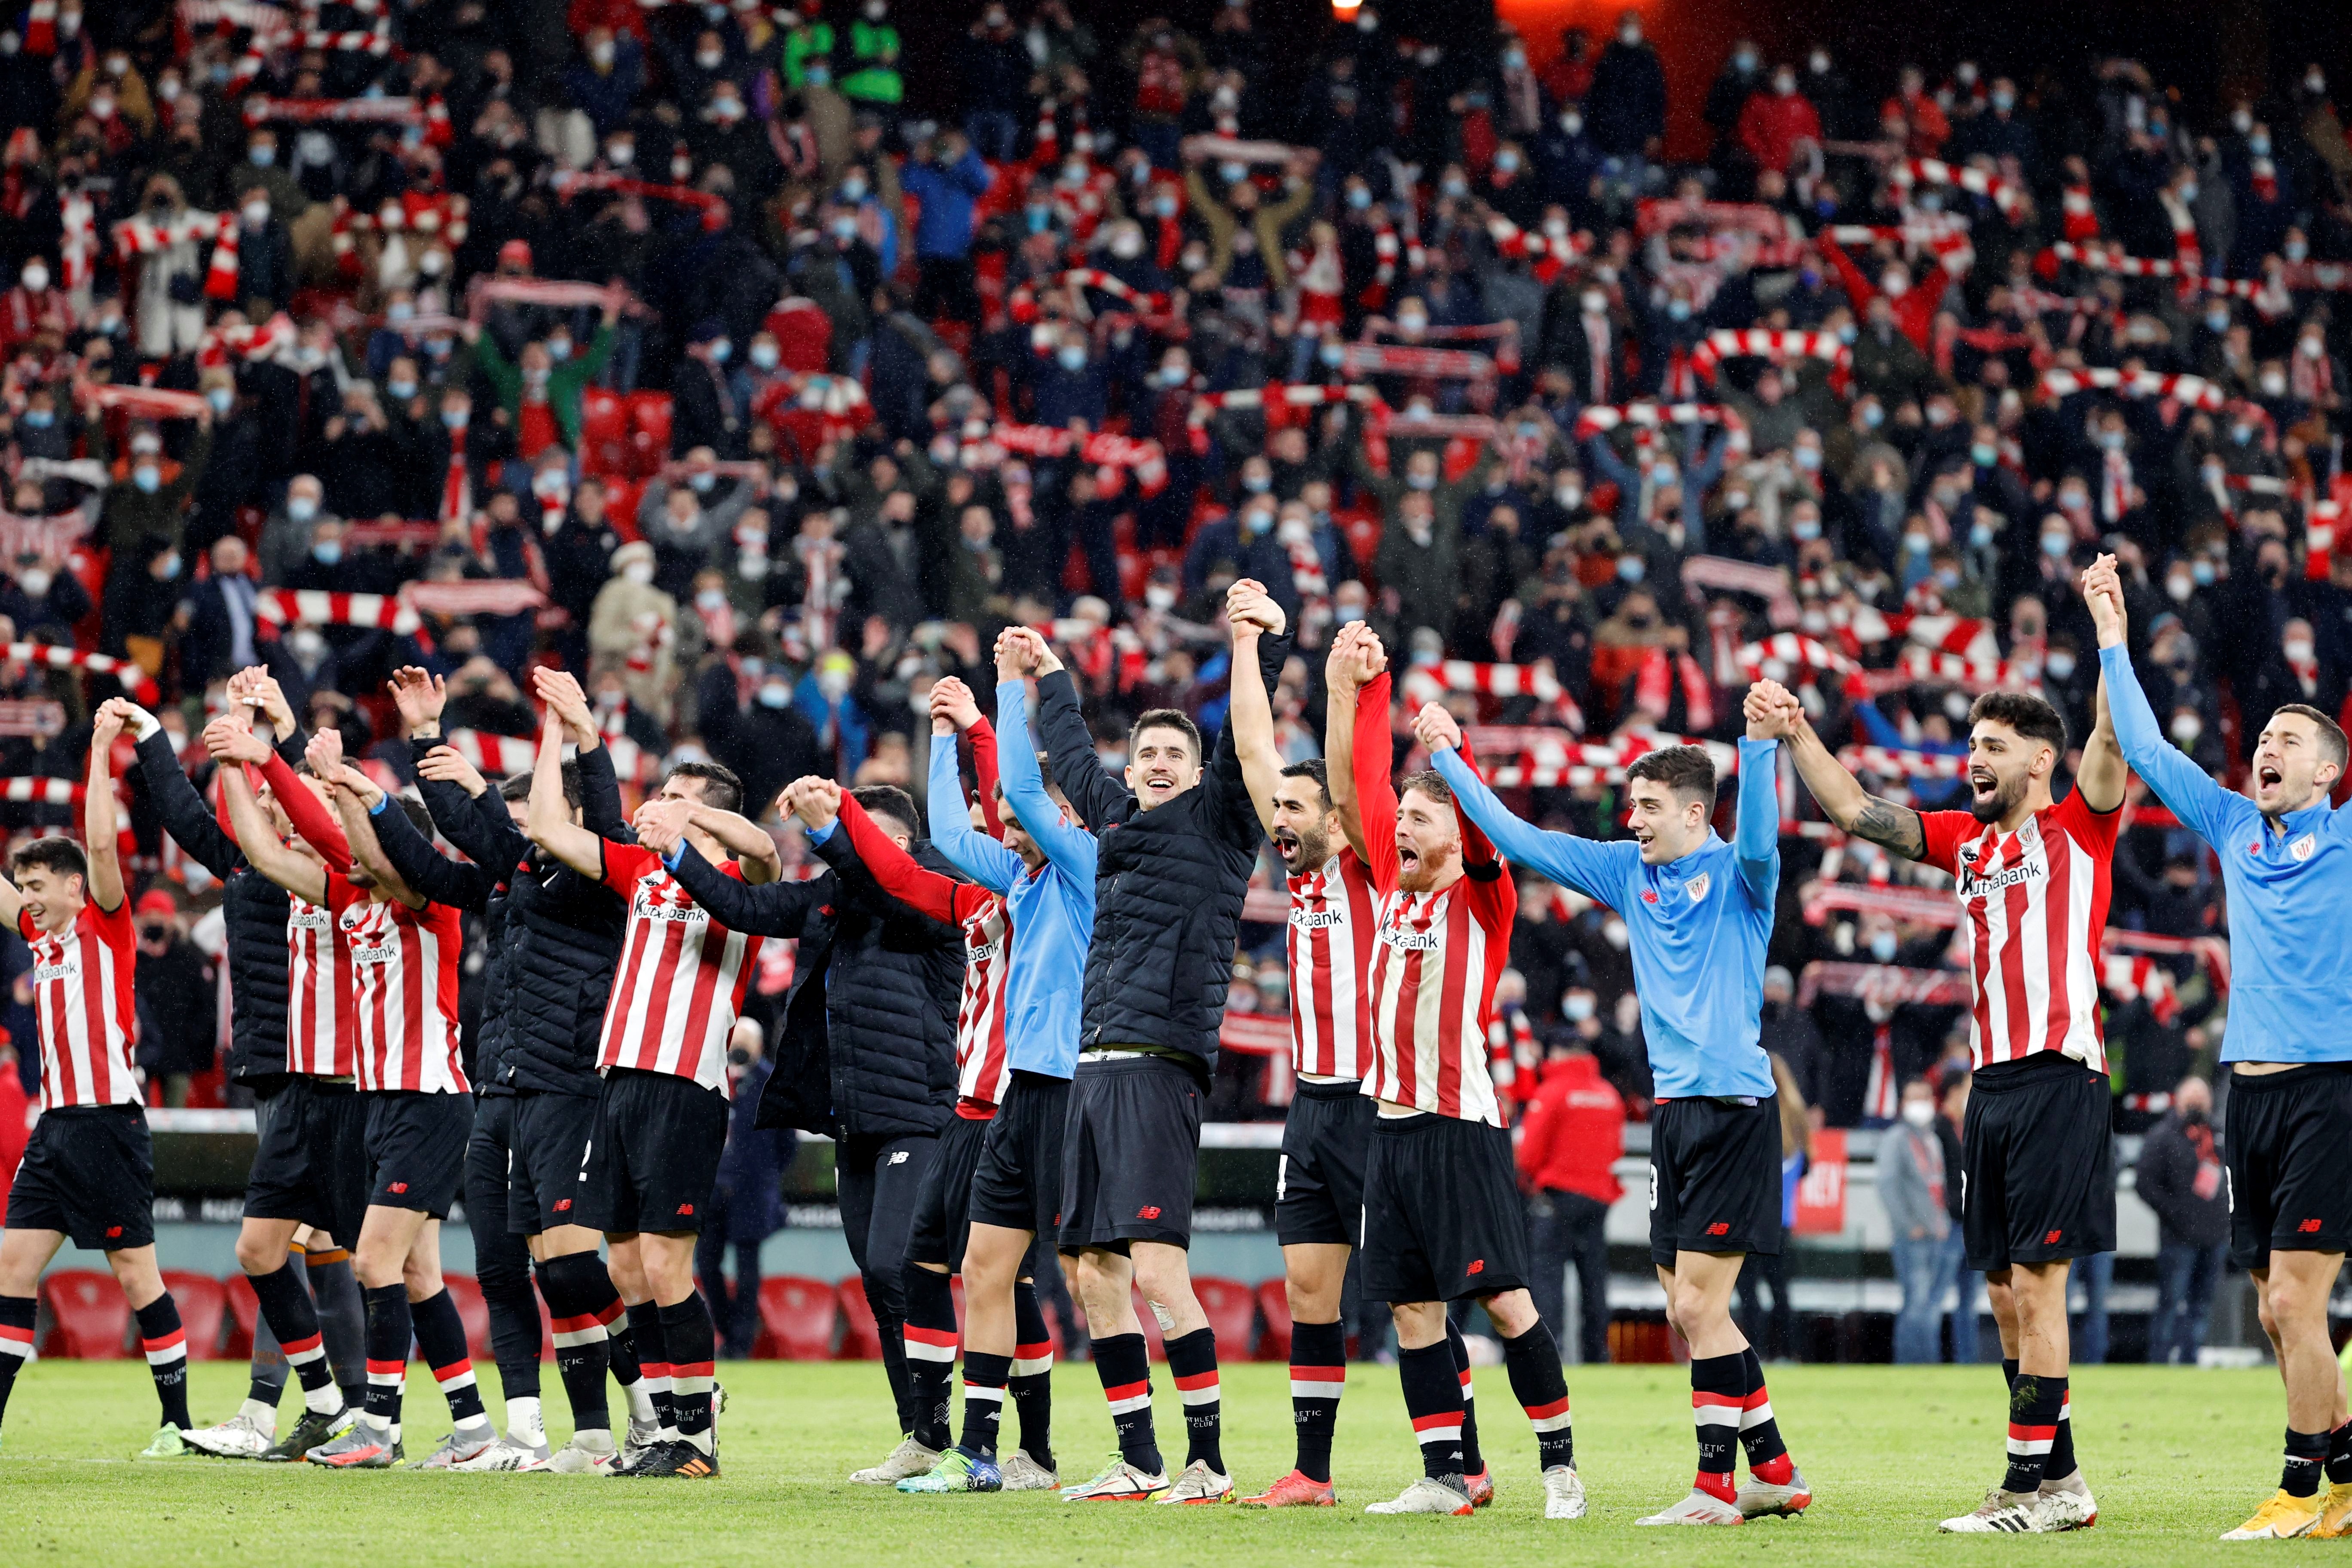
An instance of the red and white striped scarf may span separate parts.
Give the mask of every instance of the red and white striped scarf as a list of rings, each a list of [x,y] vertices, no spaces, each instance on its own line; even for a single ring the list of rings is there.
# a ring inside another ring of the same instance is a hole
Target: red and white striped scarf
[[[2090,186],[2085,184],[2065,186],[2062,192],[2062,232],[2064,239],[2078,244],[2095,237],[2099,232],[2099,223]]]
[[[62,198],[60,207],[63,233],[59,247],[64,285],[69,293],[86,289],[90,283],[96,247],[94,208],[88,196],[78,191]]]
[[[2303,353],[2298,343],[2297,351],[2287,356],[2290,391],[2296,399],[2308,403],[2318,403],[2334,392],[2333,366],[2331,357],[2324,351],[2317,357]]]
[[[1678,680],[1685,704],[1688,729],[1703,731],[1713,725],[1713,697],[1705,673],[1696,658],[1685,652],[1674,652],[1663,647],[1654,647],[1646,651],[1636,671],[1634,700],[1638,710],[1662,722],[1670,710],[1674,684]]]
[[[70,647],[32,642],[16,642],[0,647],[0,666],[25,664],[61,669],[79,669],[90,673],[112,675],[143,704],[152,704],[158,700],[157,689],[152,679],[133,661],[79,650]]]
[[[112,227],[119,256],[126,261],[135,256],[152,255],[184,242],[211,239],[215,243],[204,290],[207,299],[234,300],[236,294],[238,257],[238,221],[236,214],[212,214],[190,209],[161,223],[139,216],[119,221]]]
[[[416,609],[395,596],[383,595],[337,593],[316,590],[262,589],[256,595],[256,617],[276,627],[298,623],[315,626],[331,625],[386,630],[400,634],[413,634],[421,629],[422,620]]]

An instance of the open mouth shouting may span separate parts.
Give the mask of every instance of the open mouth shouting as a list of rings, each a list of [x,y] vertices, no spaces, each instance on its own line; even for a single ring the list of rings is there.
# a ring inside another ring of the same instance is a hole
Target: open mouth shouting
[[[1422,859],[1418,848],[1408,840],[1400,838],[1397,843],[1397,850],[1401,878],[1412,878],[1417,874],[1422,865]]]
[[[1279,856],[1286,866],[1296,868],[1298,864],[1302,847],[1298,834],[1292,828],[1278,826],[1272,833],[1271,839]]]
[[[1979,805],[1990,805],[1999,796],[2000,785],[1996,775],[1988,769],[1978,768],[1969,770],[1969,779],[1973,797]]]
[[[2276,764],[2264,763],[2257,764],[2255,777],[2258,792],[2266,794],[2274,792],[2284,785],[2284,773]]]

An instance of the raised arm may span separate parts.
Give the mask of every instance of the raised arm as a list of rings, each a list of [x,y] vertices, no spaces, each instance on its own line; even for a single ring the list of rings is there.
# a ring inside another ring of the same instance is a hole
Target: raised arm
[[[531,845],[515,823],[507,803],[455,748],[421,739],[414,741],[419,793],[439,832],[477,864],[496,873],[504,881],[528,855]]]
[[[1240,752],[1240,742],[1230,708],[1202,783],[1215,795],[1220,823],[1253,848],[1268,829],[1271,811],[1272,776],[1278,776],[1281,762],[1272,751],[1270,690],[1288,656],[1290,643],[1284,636],[1286,618],[1281,606],[1255,583],[1244,581],[1229,593],[1229,607],[1236,605],[1253,635],[1244,641],[1244,623],[1234,622],[1233,679],[1236,689],[1242,684],[1241,665],[1255,661],[1255,686],[1267,704],[1266,741],[1273,769],[1262,797],[1249,783],[1249,770]]]
[[[1045,790],[1034,751],[1022,744],[1006,750],[1000,755],[1001,781],[1007,801],[1023,827],[1053,863],[1090,888],[1097,868],[1097,841],[1091,832],[1068,821]],[[998,710],[1008,731],[1017,735],[1026,735],[1025,689],[1018,679],[1001,681],[998,690]]]
[[[1274,794],[1284,763],[1276,741],[1271,699],[1257,667],[1257,644],[1264,629],[1257,620],[1241,613],[1233,597],[1243,590],[1244,583],[1236,583],[1228,596],[1228,615],[1234,628],[1231,684],[1226,728],[1240,766],[1242,776],[1262,827],[1269,834],[1273,831]]]
[[[110,914],[121,908],[126,895],[118,842],[119,818],[110,768],[112,745],[123,730],[124,714],[110,702],[101,706],[93,724],[86,779],[83,826],[89,876],[86,883],[90,900],[101,911]]]
[[[2126,647],[2126,612],[2113,556],[2102,554],[2084,574],[2084,592],[2103,650],[2103,675],[2095,698],[2095,724],[2084,745],[2074,784],[2088,808],[2102,815],[2118,809],[2124,803],[2129,769],[2117,737],[2110,704],[2104,657],[2111,631],[2116,647]]]
[[[565,736],[564,723],[551,704],[543,723],[528,802],[524,832],[530,841],[584,877],[602,882],[604,875],[603,847],[606,837],[573,822],[562,788],[562,752]],[[587,782],[583,764],[583,788]]]
[[[969,686],[960,679],[949,677],[935,682],[929,697],[934,749],[944,742],[951,758],[956,749],[952,739],[960,731],[969,736],[971,743],[979,801],[988,838],[1000,840],[1003,829],[994,796],[998,775],[996,731],[982,715]],[[961,800],[960,776],[956,795]]]
[[[1833,823],[1841,829],[1912,860],[1925,860],[1927,853],[1925,825],[1916,810],[1867,794],[1812,729],[1798,699],[1776,682],[1767,680],[1753,685],[1745,704],[1752,735],[1769,734],[1787,741],[1801,778]]]
[[[1125,821],[1133,812],[1135,801],[1123,781],[1106,768],[1096,753],[1071,678],[1047,649],[1037,668],[1040,731],[1057,782],[1088,826],[1097,832]],[[1014,628],[1003,635],[1035,637],[1035,634]]]
[[[1738,777],[1734,847],[1736,865],[1753,902],[1769,910],[1777,899],[1780,866],[1779,806],[1777,786],[1778,739],[1756,736],[1752,731],[1738,744]]]
[[[1349,769],[1352,806],[1362,842],[1354,845],[1372,871],[1375,888],[1394,889],[1401,869],[1394,839],[1398,801],[1391,777],[1391,682],[1384,668],[1357,690],[1353,711],[1349,720],[1350,749]]]
[[[440,853],[416,826],[397,801],[348,767],[338,780],[338,806],[344,795],[355,795],[364,814],[365,827],[378,852],[402,883],[425,900],[480,914],[486,908],[489,898],[513,862],[503,867],[456,861]],[[365,844],[355,835],[354,848],[364,851]],[[473,817],[469,802],[458,815]]]
[[[224,829],[173,752],[170,737],[152,713],[126,702],[131,709],[129,723],[134,732],[140,767],[149,795],[172,839],[216,879],[223,881],[247,863],[231,835]]]
[[[2243,799],[2231,795],[2167,739],[2132,668],[2119,617],[2114,625],[2099,624],[2101,686],[2111,728],[2122,757],[2178,818],[2216,847],[2226,840],[2233,804]]]
[[[1375,676],[1383,658],[1377,637],[1360,623],[1339,628],[1327,658],[1327,722],[1325,741],[1328,792],[1349,846],[1367,865],[1372,864],[1354,770],[1358,700],[1363,683]],[[1389,836],[1392,841],[1393,805],[1391,799]],[[1381,758],[1383,780],[1388,758],[1384,751]]]
[[[582,795],[583,827],[597,837],[634,845],[637,840],[624,811],[617,776],[611,756],[577,680],[566,672],[541,668],[532,670],[534,690],[575,748]],[[601,873],[590,868],[583,873],[594,878]]]
[[[253,868],[289,892],[314,905],[325,904],[328,870],[319,863],[283,842],[261,806],[244,764],[268,748],[234,721],[223,719],[207,727],[205,737],[208,749],[219,763],[222,794],[236,844]],[[308,788],[297,781],[296,787],[308,795]]]
[[[1460,736],[1450,717],[1432,704],[1416,721],[1416,732],[1429,742],[1433,763],[1453,791],[1457,809],[1464,820],[1484,833],[1507,859],[1532,868],[1601,902],[1614,906],[1620,899],[1626,868],[1622,850],[1630,846],[1612,847],[1533,827],[1509,812],[1458,750]],[[1465,865],[1469,859],[1469,842],[1465,834]]]
[[[940,715],[941,702],[935,687],[933,700],[934,726],[929,758],[927,810],[931,842],[956,867],[998,894],[1009,893],[1024,872],[1021,858],[1001,842],[972,829],[961,784],[951,720]],[[940,733],[940,725],[948,725],[948,733]]]

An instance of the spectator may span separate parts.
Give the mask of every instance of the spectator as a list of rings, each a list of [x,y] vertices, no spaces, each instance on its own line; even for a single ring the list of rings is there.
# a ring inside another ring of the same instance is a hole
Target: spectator
[[[2229,1194],[2211,1122],[2212,1090],[2205,1079],[2185,1078],[2174,1091],[2172,1108],[2146,1135],[2136,1171],[2136,1193],[2156,1214],[2159,1223],[2158,1308],[2150,1322],[2147,1359],[2153,1364],[2197,1364],[2214,1294],[2226,1260],[2230,1226]]]
[[[729,1125],[716,1183],[697,1243],[695,1268],[703,1291],[711,1304],[723,1359],[748,1360],[761,1328],[759,1300],[762,1274],[760,1252],[764,1240],[786,1224],[780,1184],[796,1147],[795,1133],[755,1125],[759,1103],[774,1067],[763,1058],[763,1033],[757,1022],[745,1017],[737,1021],[728,1051]],[[735,1266],[731,1280],[722,1277],[722,1262],[731,1251]]]
[[[187,1106],[193,1079],[212,1069],[217,1043],[216,984],[214,964],[184,932],[174,895],[159,888],[138,896],[133,911],[138,948],[134,982],[141,1027],[137,1061],[142,1070],[162,1086],[163,1103],[174,1108]]]
[[[1535,1095],[1523,1111],[1517,1156],[1522,1179],[1529,1193],[1531,1290],[1540,1313],[1563,1345],[1570,1342],[1564,1289],[1565,1270],[1573,1265],[1578,1279],[1578,1360],[1596,1365],[1609,1361],[1608,1259],[1604,1229],[1607,1212],[1622,1192],[1612,1168],[1622,1152],[1625,1106],[1619,1093],[1600,1075],[1599,1063],[1581,1037],[1573,1032],[1556,1038],[1547,1050]]]
[[[1932,1089],[1925,1079],[1912,1079],[1903,1085],[1899,1119],[1882,1134],[1875,1163],[1878,1194],[1892,1228],[1895,1266],[1903,1296],[1896,1318],[1895,1360],[1899,1364],[1932,1363],[1939,1360],[1937,1327],[1941,1315],[1942,1277],[1937,1266],[1950,1226],[1945,1194],[1947,1177],[1942,1147],[1934,1131],[1937,1109]]]
[[[1950,1282],[1954,1290],[1954,1309],[1949,1321],[1953,1363],[1963,1365],[1977,1361],[1980,1354],[1981,1315],[1978,1303],[1984,1294],[1984,1277],[1969,1268],[1964,1228],[1965,1182],[1947,1182],[1944,1195],[1949,1223],[1938,1280]],[[1942,1148],[1947,1173],[1963,1170],[1961,1134],[1971,1086],[1971,1076],[1963,1070],[1946,1073],[1938,1089],[1938,1114],[1933,1127]]]

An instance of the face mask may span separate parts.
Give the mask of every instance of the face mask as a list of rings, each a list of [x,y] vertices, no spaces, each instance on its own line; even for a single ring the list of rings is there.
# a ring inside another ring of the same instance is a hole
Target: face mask
[[[23,423],[30,428],[46,429],[53,425],[55,417],[54,411],[43,409],[28,409],[22,416]]]
[[[1056,351],[1056,362],[1066,371],[1074,373],[1084,369],[1087,359],[1087,353],[1083,348],[1073,346],[1065,346]]]
[[[1923,1100],[1905,1101],[1901,1108],[1901,1119],[1912,1128],[1924,1130],[1932,1125],[1936,1113],[1933,1102]]]
[[[414,397],[417,390],[417,384],[412,381],[394,381],[387,383],[386,389],[388,395],[396,401],[405,401]]]
[[[141,464],[133,469],[133,481],[137,489],[145,493],[154,493],[160,489],[160,468],[153,464]]]
[[[1789,76],[1781,76],[1774,78],[1773,88],[1776,95],[1783,97],[1794,96],[1796,89],[1795,78]]]
[[[1361,211],[1369,208],[1371,204],[1371,194],[1368,188],[1358,186],[1349,188],[1347,194],[1348,205],[1353,210]]]
[[[2299,263],[2306,259],[2308,253],[2308,246],[2306,241],[2300,239],[2289,239],[2283,244],[2282,252],[2284,259],[2292,263]]]
[[[287,512],[289,520],[298,522],[310,522],[316,517],[319,508],[318,500],[308,496],[293,496],[287,500]]]
[[[2071,541],[2068,535],[2057,533],[2045,533],[2041,540],[2041,547],[2043,554],[2053,560],[2063,559],[2070,552]]]
[[[1572,138],[1580,135],[1583,127],[1583,120],[1580,114],[1570,112],[1561,114],[1559,121],[1559,126],[1563,133]]]
[[[2184,747],[2193,746],[2201,734],[2201,720],[2194,713],[2184,713],[2175,717],[2169,727],[2169,732],[2176,742]]]
[[[1588,315],[1601,315],[1606,312],[1608,302],[1607,295],[1602,290],[1586,290],[1580,297],[1580,304],[1583,312]]]
[[[750,352],[751,362],[760,369],[765,371],[774,369],[779,362],[779,351],[773,344],[754,343]]]
[[[1580,487],[1573,485],[1564,485],[1555,488],[1555,500],[1562,509],[1573,511],[1580,507],[1582,500],[1582,492]]]
[[[1915,556],[1926,556],[1931,548],[1931,542],[1927,536],[1923,534],[1906,534],[1904,543],[1908,553]]]
[[[2324,352],[2324,344],[2321,339],[2314,337],[2305,337],[2299,342],[2298,350],[2306,359],[2319,359]]]
[[[792,699],[789,687],[780,682],[763,684],[758,693],[758,700],[761,706],[770,710],[780,710],[787,706]]]
[[[1244,531],[1252,537],[1266,533],[1274,523],[1274,514],[1262,509],[1254,509],[1244,517]]]
[[[643,562],[633,562],[624,569],[623,575],[625,581],[633,584],[641,586],[650,584],[654,576],[654,569],[651,563]]]
[[[438,251],[428,251],[419,261],[420,271],[427,278],[436,278],[446,270],[447,261],[446,256]],[[446,342],[443,346],[443,352],[447,352]]]
[[[2166,587],[2168,596],[2177,603],[2186,603],[2195,591],[2196,584],[2190,575],[2175,574],[2167,577]]]
[[[864,9],[866,19],[877,23],[883,20],[887,14],[887,5],[880,0],[870,0]]]
[[[2076,659],[2073,654],[2063,651],[2053,651],[2048,655],[2045,663],[2048,673],[2054,678],[2063,680],[2072,676],[2076,667]]]
[[[1570,995],[1564,999],[1562,1009],[1564,1016],[1570,1021],[1580,1023],[1590,1019],[1594,1016],[1595,999],[1589,995]]]
[[[1237,162],[1226,162],[1220,164],[1219,173],[1227,184],[1238,184],[1247,176],[1247,165]]]
[[[45,597],[53,582],[51,572],[42,568],[26,568],[18,576],[19,586],[26,595],[36,600]]]
[[[268,168],[274,165],[277,152],[273,144],[251,147],[248,153],[249,163],[257,168]]]
[[[2225,333],[2230,325],[2231,319],[2227,310],[2216,310],[2207,313],[2205,320],[2205,324],[2208,330],[2218,335]]]
[[[1622,920],[1612,916],[1604,921],[1601,928],[1601,935],[1604,941],[1612,950],[1622,952],[1628,947],[1629,934]]]
[[[717,50],[703,50],[697,53],[695,60],[698,67],[706,71],[716,71],[723,62],[723,52]]]
[[[805,75],[807,85],[821,88],[830,86],[830,73],[829,67],[821,64],[808,66]]]
[[[731,344],[726,338],[713,341],[709,346],[709,358],[714,364],[724,364],[731,354]]]
[[[863,201],[868,191],[867,183],[862,175],[852,175],[843,181],[840,189],[841,199],[854,204]]]
[[[1990,100],[1993,107],[1998,111],[2006,112],[2011,110],[2014,104],[2014,94],[2007,89],[1995,89],[1990,96]]]
[[[1160,584],[1147,586],[1146,596],[1147,606],[1155,611],[1165,612],[1172,609],[1178,598],[1174,589]]]
[[[312,554],[322,565],[333,566],[341,562],[343,549],[341,542],[338,540],[318,542],[313,547]],[[289,516],[293,512],[289,505]]]
[[[2264,395],[2274,398],[2283,396],[2286,390],[2285,377],[2280,373],[2273,372],[2264,374],[2260,380],[2261,389]]]
[[[1881,291],[1889,299],[1899,299],[1907,293],[1910,285],[1907,278],[1898,274],[1889,273],[1881,279]]]
[[[1620,28],[1617,36],[1620,43],[1628,48],[1638,47],[1642,40],[1642,29],[1637,26],[1629,24]]]
[[[442,420],[446,426],[453,431],[463,431],[469,424],[469,409],[445,409],[442,414]]]
[[[572,353],[573,346],[569,338],[553,338],[547,341],[547,349],[551,358],[557,363],[567,362]]]
[[[1692,313],[1692,307],[1686,300],[1677,298],[1668,300],[1665,312],[1671,320],[1678,322],[1686,321]]]
[[[1822,454],[1818,448],[1800,446],[1792,450],[1792,457],[1797,468],[1810,471],[1818,469],[1822,462]]]
[[[695,602],[698,609],[708,612],[716,612],[724,607],[728,600],[723,590],[713,588],[699,591],[696,596]]]
[[[1891,962],[1895,956],[1897,949],[1896,940],[1893,932],[1880,931],[1874,935],[1869,944],[1869,950],[1874,959],[1882,963]]]
[[[707,493],[713,489],[716,479],[716,474],[710,472],[703,471],[694,473],[688,476],[688,486],[698,493]]]
[[[1995,531],[1990,525],[1979,522],[1971,526],[1969,536],[1971,545],[1979,549],[1990,545]]]
[[[1630,584],[1642,582],[1646,574],[1646,564],[1641,557],[1634,555],[1625,555],[1619,558],[1616,564],[1616,574],[1621,581]]]
[[[49,277],[47,269],[41,266],[29,266],[23,270],[20,280],[22,287],[31,292],[39,292],[48,288]]]
[[[181,574],[184,563],[179,553],[175,551],[168,553],[163,558],[161,571],[165,581],[175,580]]]
[[[1442,194],[1447,197],[1458,199],[1466,196],[1468,189],[1466,181],[1459,176],[1447,176],[1441,184]]]
[[[1791,522],[1791,534],[1801,542],[1810,542],[1821,537],[1822,528],[1819,521],[1809,518],[1800,518]]]
[[[1494,160],[1494,165],[1497,171],[1507,174],[1516,172],[1519,165],[1519,157],[1517,153],[1507,149],[1497,153]]]
[[[2290,663],[2306,664],[2312,661],[2315,656],[2315,644],[2308,640],[2297,639],[2284,643],[2284,654]]]
[[[234,393],[226,387],[215,387],[206,392],[207,402],[216,415],[225,416],[229,413],[234,402]]]
[[[2271,151],[2271,140],[2267,132],[2252,135],[2249,139],[2249,149],[2253,155],[2259,157],[2268,156]]]
[[[245,205],[240,211],[245,226],[257,228],[265,226],[268,219],[270,209],[267,202],[252,202]]]
[[[1972,461],[1979,467],[1990,468],[1998,461],[1998,448],[1990,444],[1978,443],[1971,446],[1970,454]]]

